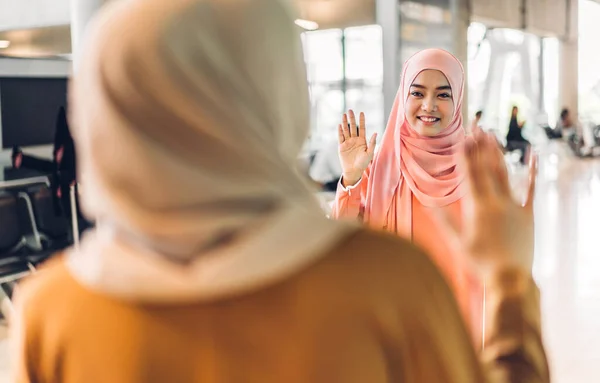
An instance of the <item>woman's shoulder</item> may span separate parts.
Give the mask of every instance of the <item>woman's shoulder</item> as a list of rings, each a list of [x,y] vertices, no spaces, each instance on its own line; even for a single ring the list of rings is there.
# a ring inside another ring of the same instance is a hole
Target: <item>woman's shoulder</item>
[[[336,252],[344,253],[347,259],[349,254],[361,255],[359,254],[369,253],[371,257],[386,258],[390,252],[396,252],[399,250],[408,254],[419,252],[418,248],[414,246],[407,239],[382,231],[377,231],[366,228],[361,228],[348,236],[345,240],[338,244],[334,250]]]
[[[40,287],[49,283],[60,282],[64,281],[63,275],[68,272],[65,261],[65,255],[62,253],[58,253],[47,260],[40,264],[32,274],[22,280],[19,284],[19,288],[20,290]]]
[[[443,278],[427,254],[407,240],[396,235],[365,229],[361,229],[349,235],[349,236],[335,246],[317,267],[321,269],[326,269],[339,280],[346,280],[352,283],[358,281],[365,284],[383,286],[387,289],[396,290],[414,289],[421,283],[416,280],[426,281],[430,283],[444,285]]]
[[[46,306],[56,304],[57,300],[64,301],[68,299],[69,294],[73,292],[73,288],[74,282],[69,273],[63,254],[57,254],[43,264],[32,274],[19,282],[15,290],[15,298],[18,302],[27,306],[29,312],[31,310],[38,312],[43,311]]]

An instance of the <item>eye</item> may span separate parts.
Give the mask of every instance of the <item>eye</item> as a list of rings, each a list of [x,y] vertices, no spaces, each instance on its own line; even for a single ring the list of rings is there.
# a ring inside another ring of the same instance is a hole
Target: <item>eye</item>
[[[441,98],[443,99],[447,99],[452,97],[451,94],[444,92],[446,93],[442,93],[437,96]]]
[[[423,97],[423,94],[422,93],[417,91],[413,91],[412,93],[411,91],[411,95],[414,97]]]

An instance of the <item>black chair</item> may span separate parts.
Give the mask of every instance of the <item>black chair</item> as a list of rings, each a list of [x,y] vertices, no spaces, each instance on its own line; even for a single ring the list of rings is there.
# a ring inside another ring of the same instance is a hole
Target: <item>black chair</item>
[[[0,253],[14,253],[24,246],[25,242],[24,237],[22,236],[19,224],[19,216],[16,196],[4,192],[0,192]]]
[[[61,240],[67,238],[69,233],[68,217],[66,217],[62,214],[59,214],[55,211],[53,199],[50,188],[45,187],[39,187],[31,193],[35,217],[38,230],[44,235],[54,240]]]
[[[36,250],[27,257],[35,264],[40,263],[53,254],[69,246],[71,242],[69,234],[70,230],[68,223],[67,218],[57,212],[55,208],[51,190],[45,186],[36,186],[27,190],[27,193],[19,193],[19,196],[24,200],[28,201],[34,234],[34,242],[40,242],[35,244]]]
[[[26,239],[20,230],[17,198],[13,195],[4,192],[0,192],[0,286],[9,297],[12,291],[12,282],[16,281],[34,270],[33,266],[26,259],[27,252],[26,243]]]
[[[543,126],[543,128],[545,132],[548,139],[559,139],[563,137],[562,132],[556,130],[551,128],[550,126]]]
[[[596,145],[596,146],[600,146],[600,124],[599,126],[595,126],[593,129],[593,134]]]

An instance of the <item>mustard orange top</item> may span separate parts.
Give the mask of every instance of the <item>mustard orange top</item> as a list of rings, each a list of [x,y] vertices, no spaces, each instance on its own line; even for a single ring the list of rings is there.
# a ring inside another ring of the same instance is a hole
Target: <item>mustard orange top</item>
[[[541,340],[538,290],[530,277],[515,270],[500,270],[489,282],[487,349],[479,357],[474,350],[452,295],[438,270],[422,252],[397,237],[361,231],[344,240],[309,266],[268,286],[224,299],[184,304],[144,303],[88,289],[75,280],[62,259],[57,259],[22,284],[16,298],[16,314],[10,329],[15,382],[77,383],[110,382],[146,383],[151,382],[201,382],[205,383],[242,382],[330,383],[337,382],[469,383],[522,381],[549,382],[548,367]]]

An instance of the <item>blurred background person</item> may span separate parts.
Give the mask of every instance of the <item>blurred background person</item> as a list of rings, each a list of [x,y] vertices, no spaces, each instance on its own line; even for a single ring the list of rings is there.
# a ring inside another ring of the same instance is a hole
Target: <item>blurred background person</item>
[[[572,119],[568,108],[562,108],[559,119],[556,124],[555,131],[558,137],[561,137],[568,141],[571,136],[577,133],[575,124]]]
[[[471,122],[466,131],[467,135],[472,135],[475,131],[480,130],[482,130],[481,121],[483,111],[480,110],[475,113],[474,119]]]
[[[342,175],[342,170],[338,150],[338,146],[337,137],[326,139],[316,153],[310,169],[310,175],[311,179],[319,183],[323,191],[332,192],[336,191],[339,180]]]
[[[506,138],[506,151],[513,151],[518,150],[521,152],[520,161],[521,163],[525,163],[529,153],[531,145],[522,135],[522,130],[525,124],[524,120],[520,122],[518,120],[519,110],[517,106],[513,106],[510,119],[508,132]]]

